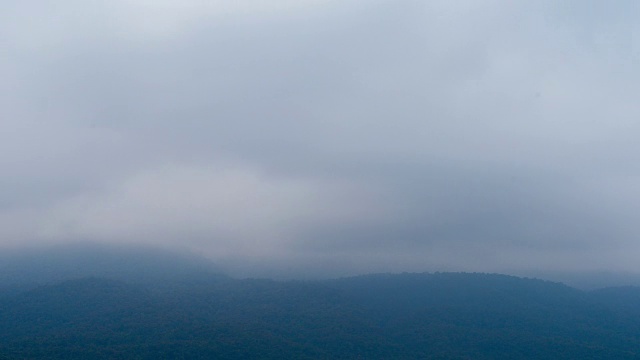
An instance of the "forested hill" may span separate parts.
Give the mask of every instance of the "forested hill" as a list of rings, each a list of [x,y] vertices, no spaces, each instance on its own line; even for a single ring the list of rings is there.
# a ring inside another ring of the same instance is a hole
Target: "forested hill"
[[[615,288],[586,293],[557,283],[502,275],[458,273],[372,275],[324,281],[306,281],[236,280],[225,277],[196,273],[163,283],[153,282],[135,282],[94,277],[56,282],[27,289],[6,291],[0,298],[0,359],[381,359],[640,359],[640,288]]]

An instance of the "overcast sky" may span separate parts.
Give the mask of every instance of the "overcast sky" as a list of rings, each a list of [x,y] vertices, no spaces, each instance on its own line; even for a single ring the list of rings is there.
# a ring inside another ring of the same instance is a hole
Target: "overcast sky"
[[[0,241],[2,248],[76,242],[140,243],[190,249],[250,275],[269,271],[353,273],[375,271],[504,270],[606,270],[640,272],[640,42],[640,5],[635,1],[549,1],[213,0],[45,0],[37,2],[6,0],[0,4]]]

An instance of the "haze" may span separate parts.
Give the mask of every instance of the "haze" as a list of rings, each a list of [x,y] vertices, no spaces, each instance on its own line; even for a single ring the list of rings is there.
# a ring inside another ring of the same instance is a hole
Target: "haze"
[[[640,78],[639,5],[633,1],[382,1],[284,0],[264,2],[126,0],[7,2],[0,4],[0,246],[4,249],[84,242],[147,245],[185,249],[201,254],[238,273],[345,274],[391,271],[639,271],[640,164],[638,86]]]

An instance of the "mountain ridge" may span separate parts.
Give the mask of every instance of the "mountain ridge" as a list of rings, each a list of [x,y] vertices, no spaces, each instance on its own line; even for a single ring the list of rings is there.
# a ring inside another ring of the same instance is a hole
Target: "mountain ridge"
[[[170,355],[174,358],[274,359],[280,358],[319,359],[339,358],[350,359],[482,359],[503,358],[524,359],[573,358],[596,359],[637,359],[640,355],[640,313],[628,313],[625,309],[635,305],[615,296],[621,303],[603,295],[629,289],[611,289],[601,292],[582,291],[559,283],[499,274],[471,273],[404,273],[400,274],[376,274],[317,281],[284,281],[197,276],[191,281],[168,282],[159,287],[156,282],[138,283],[93,277],[57,282],[0,298],[0,353],[9,358],[60,359],[79,358],[132,358],[149,359]]]

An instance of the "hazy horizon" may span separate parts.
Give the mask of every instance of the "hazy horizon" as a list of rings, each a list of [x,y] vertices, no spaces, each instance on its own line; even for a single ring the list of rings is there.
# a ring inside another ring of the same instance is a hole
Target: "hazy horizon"
[[[0,5],[1,76],[0,165],[0,251],[75,243],[135,244],[192,251],[235,271],[248,274],[281,273],[299,274],[445,271],[530,272],[534,271],[640,273],[640,230],[636,216],[640,210],[640,147],[633,134],[640,130],[640,107],[635,95],[640,73],[640,5],[632,1],[388,1],[284,0],[267,2],[102,0],[27,3],[10,0]]]

